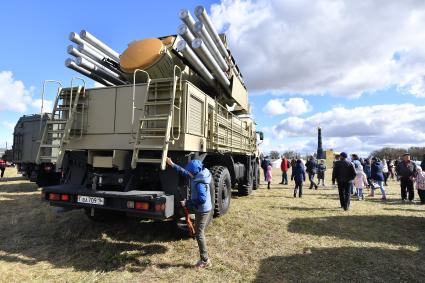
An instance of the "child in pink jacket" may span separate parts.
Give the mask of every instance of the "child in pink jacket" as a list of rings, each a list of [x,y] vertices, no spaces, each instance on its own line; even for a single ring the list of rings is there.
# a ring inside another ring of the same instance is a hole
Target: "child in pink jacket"
[[[354,185],[357,191],[358,200],[364,200],[363,189],[364,187],[368,185],[367,178],[367,177],[363,170],[363,166],[362,165],[358,165],[356,169],[356,176],[354,180]]]
[[[420,198],[421,204],[425,204],[425,171],[424,173],[420,166],[418,166],[416,170],[417,170],[416,183],[416,189],[418,190],[418,194]]]
[[[270,189],[270,185],[272,180],[272,166],[270,165],[268,165],[266,173],[266,180],[268,183],[268,189]]]

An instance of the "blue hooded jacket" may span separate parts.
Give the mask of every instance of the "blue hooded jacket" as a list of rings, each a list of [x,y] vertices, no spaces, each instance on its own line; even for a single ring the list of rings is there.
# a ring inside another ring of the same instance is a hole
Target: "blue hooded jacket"
[[[211,179],[212,179],[210,171],[208,169],[204,168],[202,162],[198,160],[191,160],[184,169],[178,165],[174,163],[173,167],[176,171],[186,177],[190,178],[191,197],[186,203],[189,208],[193,208],[197,212],[202,213],[206,213],[212,209],[210,186]],[[192,179],[189,173],[190,173],[193,177]]]
[[[375,180],[376,181],[384,181],[383,171],[383,167],[380,161],[375,161],[371,166],[371,179]]]

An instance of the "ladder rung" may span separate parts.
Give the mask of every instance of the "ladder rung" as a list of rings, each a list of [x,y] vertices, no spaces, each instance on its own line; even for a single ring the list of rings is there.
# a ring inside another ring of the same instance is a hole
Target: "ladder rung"
[[[48,160],[52,159],[56,159],[58,157],[56,156],[40,156],[39,159],[50,159]]]
[[[46,122],[49,124],[66,124],[68,120],[50,120]]]
[[[145,104],[145,106],[149,106],[164,105],[170,105],[171,103],[171,101],[169,100],[165,100],[167,101],[147,101]]]
[[[140,121],[164,121],[168,120],[169,115],[168,114],[166,115],[158,115],[142,118],[141,117]]]
[[[164,128],[141,128],[140,131],[143,132],[165,132],[166,129]]]
[[[152,145],[140,144],[136,146],[136,148],[146,150],[163,150],[163,145]]]
[[[145,138],[143,139],[150,138],[165,138],[165,135],[141,135],[140,138]]]
[[[54,134],[63,134],[64,132],[64,130],[48,130],[47,133]]]
[[[140,158],[142,159],[138,159],[137,162],[142,163],[162,163],[162,159],[158,159],[146,158]]]
[[[46,144],[41,144],[40,147],[49,148],[60,148],[60,145],[56,145]]]

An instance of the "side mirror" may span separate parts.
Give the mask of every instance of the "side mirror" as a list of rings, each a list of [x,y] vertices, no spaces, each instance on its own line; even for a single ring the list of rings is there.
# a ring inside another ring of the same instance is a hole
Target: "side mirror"
[[[264,136],[263,132],[259,131],[256,133],[260,135],[259,136],[260,141],[263,141],[264,140]]]

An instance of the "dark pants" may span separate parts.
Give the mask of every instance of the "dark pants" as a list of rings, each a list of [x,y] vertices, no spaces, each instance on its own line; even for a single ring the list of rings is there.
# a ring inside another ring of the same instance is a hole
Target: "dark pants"
[[[282,182],[280,183],[285,184],[287,185],[288,183],[288,178],[287,173],[286,171],[282,171]]]
[[[370,186],[370,189],[374,189],[373,183],[370,177],[367,177],[367,181],[369,186]]]
[[[308,173],[309,181],[310,181],[310,185],[309,189],[312,189],[313,187],[314,186],[317,190],[318,185],[316,184],[314,180],[315,174],[316,173]]]
[[[341,207],[345,210],[347,210],[349,208],[350,204],[350,190],[352,186],[352,183],[338,183],[338,188],[340,201]]]
[[[421,204],[425,204],[425,190],[418,190],[418,194],[420,198],[421,202]]]
[[[205,238],[204,231],[207,224],[210,216],[210,212],[202,213],[195,212],[195,229],[196,234],[195,234],[199,249],[200,255],[201,260],[205,262],[208,260],[208,256]]]
[[[387,186],[387,181],[389,177],[389,173],[383,173],[384,177],[384,185]]]
[[[298,196],[301,197],[302,197],[302,192],[303,182],[301,181],[295,181],[294,196],[295,198],[298,191]]]
[[[402,177],[400,180],[401,194],[401,196],[402,200],[406,200],[408,194],[408,198],[411,202],[414,198],[414,188],[413,181],[409,178]]]
[[[3,178],[5,170],[5,168],[0,168],[1,174],[1,178]]]
[[[264,177],[265,179],[263,180],[267,181],[267,176],[266,178],[267,174],[267,169],[263,169]]]

